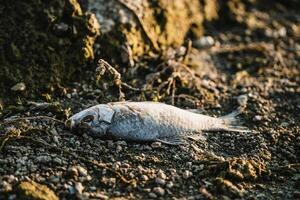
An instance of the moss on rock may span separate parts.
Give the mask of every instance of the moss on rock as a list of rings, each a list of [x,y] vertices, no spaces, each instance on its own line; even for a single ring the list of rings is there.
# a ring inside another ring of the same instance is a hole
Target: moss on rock
[[[39,184],[35,182],[23,181],[17,187],[17,195],[18,199],[29,200],[57,200],[59,199],[55,193],[45,185]]]

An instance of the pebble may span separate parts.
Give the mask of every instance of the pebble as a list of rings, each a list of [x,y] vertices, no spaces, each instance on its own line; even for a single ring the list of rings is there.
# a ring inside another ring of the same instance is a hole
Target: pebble
[[[151,147],[155,149],[156,148],[160,148],[162,146],[161,142],[153,142],[151,145]]]
[[[73,166],[74,167],[69,168],[68,170],[68,174],[72,177],[77,177],[79,174],[77,168]]]
[[[97,199],[104,200],[106,200],[110,198],[104,194],[100,193],[96,193],[98,194],[95,194],[95,198]]]
[[[81,184],[83,183],[77,182],[76,182],[74,187],[77,194],[82,194],[82,193],[84,189],[83,185]]]
[[[120,153],[122,150],[122,146],[118,145],[117,144],[116,151],[118,153]]]
[[[149,194],[150,199],[151,198],[157,198],[157,195],[155,193],[151,192]]]
[[[183,173],[183,178],[186,179],[190,178],[193,174],[191,174],[193,173],[188,170],[185,170]]]
[[[54,28],[54,32],[55,31],[58,33],[66,33],[64,32],[68,31],[69,27],[69,25],[65,23],[61,22],[62,23],[55,24],[53,28]]]
[[[68,184],[64,184],[64,188],[66,188],[69,194],[75,194],[75,188],[72,186]]]
[[[202,48],[207,48],[213,46],[215,43],[214,39],[212,38],[214,37],[209,36],[205,36],[203,37],[202,37],[194,41],[193,44],[194,47],[197,48],[201,49]]]
[[[262,116],[258,115],[256,115],[253,119],[253,121],[261,121],[262,120]]]
[[[161,170],[159,170],[157,174],[157,176],[161,178],[162,179],[166,179],[167,177],[165,173]]]
[[[246,106],[247,105],[248,97],[247,95],[240,95],[239,97],[238,95],[237,101],[240,106]]]
[[[142,175],[141,178],[141,180],[146,181],[150,180],[149,179],[147,175]]]
[[[171,181],[167,183],[166,187],[170,189],[171,188],[174,186],[174,183]]]
[[[25,83],[21,82],[19,83],[18,83],[12,87],[11,88],[12,91],[23,91],[27,88],[26,87]]]
[[[37,157],[36,156],[35,161],[38,162],[43,163],[47,163],[51,161],[53,159],[48,155],[42,155]]]
[[[80,175],[85,177],[88,176],[88,173],[86,169],[81,166],[77,166],[77,171],[78,171]]]
[[[12,191],[12,185],[9,183],[5,181],[3,181],[0,185],[0,192],[1,190],[4,192],[8,192]],[[1,188],[2,186],[2,189]]]
[[[53,161],[55,164],[62,165],[62,163],[63,163],[61,159],[56,157],[56,158],[53,159]]]
[[[153,192],[158,195],[161,196],[163,196],[165,194],[165,190],[163,188],[159,187],[155,187],[154,189],[153,187]]]
[[[157,184],[164,185],[166,184],[166,181],[165,180],[160,178],[156,178],[155,181]]]

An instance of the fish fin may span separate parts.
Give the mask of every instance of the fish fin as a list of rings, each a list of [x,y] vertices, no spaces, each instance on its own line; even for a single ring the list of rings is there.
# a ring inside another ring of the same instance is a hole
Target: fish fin
[[[196,109],[184,109],[187,111],[198,114],[202,114],[204,112],[202,110]]]
[[[201,133],[195,133],[197,134],[188,135],[187,138],[195,141],[200,141],[201,140],[202,141],[206,141],[207,138]]]
[[[186,144],[186,142],[179,136],[173,136],[171,137],[159,138],[155,140],[164,144],[170,145],[174,145],[178,146],[176,145]]]
[[[217,119],[221,120],[221,125],[220,129],[227,131],[238,132],[244,132],[242,133],[252,132],[252,131],[248,129],[248,128],[244,126],[240,126],[240,120],[236,117],[243,112],[242,111],[241,109],[240,109],[238,109],[232,112],[227,115],[220,117]]]

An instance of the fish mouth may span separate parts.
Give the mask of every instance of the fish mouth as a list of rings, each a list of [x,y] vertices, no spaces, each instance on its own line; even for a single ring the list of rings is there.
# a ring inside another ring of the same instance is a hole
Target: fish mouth
[[[65,127],[72,132],[77,132],[75,133],[82,132],[89,132],[90,128],[90,127],[87,123],[83,122],[79,123],[79,124],[74,122],[76,121],[72,119],[69,119],[65,121]]]
[[[74,120],[70,119],[69,119],[65,121],[65,127],[70,130],[74,129],[75,125],[75,124]]]

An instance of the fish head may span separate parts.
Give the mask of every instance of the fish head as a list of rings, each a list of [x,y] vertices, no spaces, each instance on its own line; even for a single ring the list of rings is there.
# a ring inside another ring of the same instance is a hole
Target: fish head
[[[97,135],[97,136],[101,136],[105,135],[112,121],[114,115],[114,111],[110,106],[103,104],[99,104],[101,105],[94,106],[84,110],[76,114],[71,117],[65,122],[65,126],[71,130],[85,130]]]

